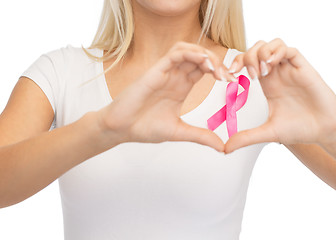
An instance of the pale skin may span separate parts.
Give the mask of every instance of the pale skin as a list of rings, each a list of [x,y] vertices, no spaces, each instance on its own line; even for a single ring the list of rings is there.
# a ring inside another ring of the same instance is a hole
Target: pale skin
[[[287,47],[281,39],[276,39],[268,43],[261,41],[257,43],[245,53],[238,56],[231,66],[230,72],[237,72],[245,65],[252,79],[258,77],[269,105],[269,116],[267,121],[262,125],[254,129],[242,131],[232,136],[226,143],[225,152],[229,153],[241,147],[261,142],[279,142],[283,144],[312,171],[319,177],[335,189],[336,188],[336,97],[334,93],[327,85],[316,71],[300,53],[297,49],[293,48]]]
[[[126,55],[124,62],[106,75],[107,83],[114,102],[96,112],[90,112],[72,124],[48,132],[54,116],[52,108],[43,92],[32,80],[24,77],[20,78],[12,93],[6,108],[0,116],[0,207],[6,207],[24,200],[42,189],[73,167],[94,156],[124,142],[135,142],[191,141],[209,146],[219,151],[234,149],[234,144],[229,142],[226,147],[220,138],[209,130],[192,127],[181,121],[180,116],[197,107],[209,93],[215,81],[225,78],[229,81],[232,77],[222,64],[227,49],[217,45],[208,39],[199,45],[191,44],[185,42],[196,42],[201,31],[198,20],[199,1],[160,1],[138,0],[133,2],[134,17],[139,26],[135,27],[134,44]],[[316,143],[309,146],[291,144],[288,148],[316,174],[329,184],[335,187],[336,179],[332,178],[329,170],[325,166],[333,166],[334,159]],[[211,70],[208,64],[209,59],[215,70]],[[122,110],[125,106],[133,106],[126,111]],[[111,62],[106,62],[103,67],[107,68]],[[309,150],[309,154],[304,154]]]

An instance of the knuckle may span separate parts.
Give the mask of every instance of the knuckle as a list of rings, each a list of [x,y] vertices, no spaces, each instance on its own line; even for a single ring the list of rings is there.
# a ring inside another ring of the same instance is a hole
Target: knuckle
[[[249,56],[244,56],[244,57],[243,61],[245,65],[252,65],[253,61]]]
[[[264,40],[260,40],[254,45],[262,45],[266,43]]]
[[[244,55],[246,54],[241,53],[243,54],[240,54],[235,57],[233,62],[239,62],[243,60],[244,60]]]
[[[282,53],[286,52],[287,48],[288,47],[282,46],[280,48],[279,46],[278,52]]]
[[[254,53],[250,52],[246,52],[248,53],[244,54],[243,58],[244,60],[244,62],[249,62],[253,59]]]
[[[269,54],[270,55],[271,54],[271,50],[269,46],[270,45],[265,45],[261,47],[258,52],[258,57],[263,58],[267,58]]]
[[[284,41],[280,38],[275,38],[274,41],[279,43],[284,44]]]
[[[185,47],[185,42],[181,41],[176,42],[173,46],[172,49],[173,50],[175,50],[180,49]]]
[[[299,50],[297,48],[293,47],[289,48],[295,53],[299,53]]]
[[[258,54],[262,54],[267,51],[269,50],[269,45],[266,44],[262,46],[259,48]]]

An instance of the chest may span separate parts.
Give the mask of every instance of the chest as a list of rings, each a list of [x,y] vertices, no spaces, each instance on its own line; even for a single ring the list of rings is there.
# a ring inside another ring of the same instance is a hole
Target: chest
[[[108,91],[112,99],[113,99],[129,86],[131,84],[142,76],[147,70],[140,66],[126,66],[122,67],[117,67],[105,73],[105,79]],[[182,106],[181,111],[181,116],[191,111],[199,106],[209,94],[214,85],[216,80],[209,74],[205,74],[193,87],[189,93]],[[104,69],[108,69],[110,65],[109,61],[103,63]]]
[[[257,156],[265,144],[259,144],[243,148],[225,156],[205,146],[189,142],[167,142],[158,144],[125,143],[96,156],[70,170],[59,179],[60,189],[66,222],[78,226],[78,216],[82,216],[81,223],[88,226],[95,226],[118,229],[127,226],[124,236],[129,230],[141,232],[149,225],[148,232],[152,232],[153,226],[170,229],[175,229],[181,226],[181,222],[189,224],[190,229],[197,229],[204,224],[204,220],[217,225],[222,221],[221,230],[228,221],[228,232],[236,222],[238,227],[241,220],[249,179]],[[79,89],[69,89],[68,100],[64,102],[63,124],[69,123],[79,115],[91,109],[98,109],[108,103],[108,93],[113,98],[128,86],[121,83],[124,77],[129,76],[129,85],[142,74],[138,73],[133,75],[112,75],[113,79],[108,85],[109,75]],[[261,125],[267,118],[267,103],[257,82],[251,82],[249,97],[244,107],[237,112],[238,130],[248,129]],[[182,120],[193,126],[206,128],[206,120],[225,104],[225,97],[226,84],[222,82],[216,82],[209,95],[196,110],[182,117]],[[228,139],[225,122],[214,131],[224,142]],[[172,221],[168,227],[157,219],[179,219],[179,221]],[[201,100],[197,95],[196,86],[190,94],[195,94],[195,98]],[[205,90],[198,84],[201,92]],[[187,224],[182,224],[185,230]]]

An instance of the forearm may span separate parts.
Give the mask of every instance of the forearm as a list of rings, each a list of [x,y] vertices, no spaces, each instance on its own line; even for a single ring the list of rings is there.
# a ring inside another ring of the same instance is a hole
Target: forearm
[[[335,160],[336,162],[336,142],[332,143],[324,144],[320,144],[320,146],[328,152]],[[336,171],[335,174],[336,176]]]
[[[95,113],[89,113],[77,121],[64,127],[47,132],[33,138],[25,140],[21,142],[0,148],[0,207],[8,206],[24,200],[42,189],[73,167],[94,156],[118,144],[103,134],[98,126]]]
[[[319,145],[332,156],[335,160],[336,162],[336,127],[329,131],[328,137],[325,138],[319,142]],[[335,174],[336,176],[336,173]]]
[[[322,180],[335,189],[336,189],[336,159],[323,148],[316,144],[294,144],[290,145],[285,145],[298,159],[316,175]],[[332,147],[331,145],[327,148]]]

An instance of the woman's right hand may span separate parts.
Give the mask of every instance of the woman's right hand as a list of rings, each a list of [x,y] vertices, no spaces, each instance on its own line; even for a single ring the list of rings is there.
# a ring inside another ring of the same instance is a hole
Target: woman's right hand
[[[224,151],[224,145],[220,138],[209,130],[191,126],[183,122],[180,118],[180,110],[184,100],[195,83],[206,73],[211,73],[217,80],[222,78],[220,68],[224,67],[214,54],[199,46],[185,43],[178,43],[147,72],[124,91],[110,104],[96,112],[90,112],[71,124],[48,131],[54,117],[53,110],[44,92],[30,79],[24,77],[18,82],[4,111],[0,116],[0,208],[12,205],[29,197],[45,187],[66,172],[84,161],[121,143],[126,142],[192,141],[212,147],[219,151]],[[213,71],[208,65],[210,60],[213,65]],[[229,78],[229,74],[223,73],[224,77]]]
[[[114,99],[112,103],[99,112],[101,129],[108,138],[116,140],[120,143],[127,142],[152,142],[157,143],[165,141],[190,141],[209,146],[219,151],[224,151],[224,143],[216,134],[209,130],[196,127],[187,124],[180,119],[180,113],[182,105],[185,99],[195,83],[200,80],[205,73],[211,73],[218,80],[222,80],[226,79],[233,80],[232,76],[214,53],[198,45],[183,42],[179,42],[172,47],[167,54],[163,57],[139,79],[132,84]]]

